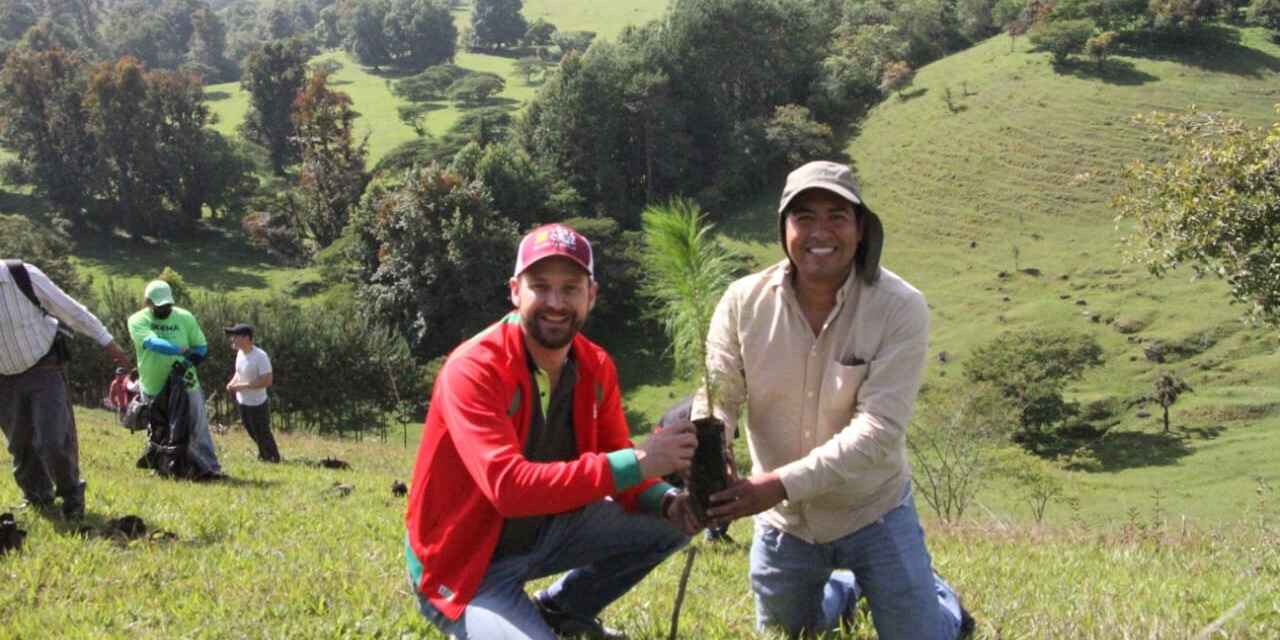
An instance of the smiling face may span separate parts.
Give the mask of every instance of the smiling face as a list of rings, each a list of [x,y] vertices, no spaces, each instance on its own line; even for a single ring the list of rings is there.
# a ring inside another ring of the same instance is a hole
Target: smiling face
[[[553,350],[567,347],[585,322],[590,309],[594,303],[598,286],[579,265],[564,257],[553,257],[539,260],[509,282],[511,299],[519,314],[526,334],[536,345]]]
[[[799,283],[839,287],[843,284],[852,267],[861,236],[861,225],[852,203],[831,192],[819,189],[810,189],[799,194],[793,201],[785,219],[785,246],[795,268],[795,276]]]

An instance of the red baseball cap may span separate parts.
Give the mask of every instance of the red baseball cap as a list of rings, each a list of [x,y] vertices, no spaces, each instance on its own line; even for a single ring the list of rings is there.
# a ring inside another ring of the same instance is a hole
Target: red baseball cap
[[[575,230],[563,224],[549,224],[537,228],[525,235],[519,245],[514,274],[516,278],[529,267],[542,259],[555,256],[562,256],[572,260],[586,271],[590,277],[594,278],[593,265],[593,253],[589,241]]]

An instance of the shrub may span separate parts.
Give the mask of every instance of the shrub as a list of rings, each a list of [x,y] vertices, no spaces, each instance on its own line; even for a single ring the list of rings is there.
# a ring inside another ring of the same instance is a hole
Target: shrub
[[[1005,333],[975,350],[974,355],[966,360],[964,374],[970,382],[991,384],[1014,402],[1018,410],[1023,435],[1035,435],[1046,427],[1060,422],[1074,413],[1074,405],[1062,398],[1066,382],[1079,378],[1087,368],[1101,363],[1102,348],[1091,335],[1062,331],[1026,330]]]
[[[1051,53],[1055,64],[1065,63],[1069,55],[1080,52],[1095,30],[1094,21],[1087,19],[1073,19],[1065,20],[1060,19],[1042,21],[1030,30],[1029,39],[1035,49]]]
[[[964,385],[953,388],[930,390],[922,394],[915,417],[908,433],[908,445],[913,457],[913,483],[917,491],[942,521],[951,522],[959,520],[974,497],[988,478],[996,463],[995,452],[1017,425],[1017,409],[991,385]]]

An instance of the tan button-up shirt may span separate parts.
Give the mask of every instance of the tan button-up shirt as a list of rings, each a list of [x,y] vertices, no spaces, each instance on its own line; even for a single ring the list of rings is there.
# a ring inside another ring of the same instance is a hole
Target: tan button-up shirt
[[[789,273],[788,260],[731,284],[717,307],[708,335],[708,366],[718,384],[717,414],[734,430],[745,401],[748,411],[746,432],[755,474],[777,471],[789,498],[760,516],[768,524],[808,541],[824,544],[872,523],[901,503],[905,484],[910,480],[905,434],[919,386],[927,351],[928,309],[923,295],[897,275],[883,268],[876,284],[870,287],[852,273],[837,295],[837,302],[816,337],[800,306]],[[693,416],[707,416],[705,395],[700,392]]]

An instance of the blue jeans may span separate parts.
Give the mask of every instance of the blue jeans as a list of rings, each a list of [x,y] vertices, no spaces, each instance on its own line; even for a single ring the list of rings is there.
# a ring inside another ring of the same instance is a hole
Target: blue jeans
[[[545,591],[558,609],[585,618],[596,618],[605,607],[635,586],[657,565],[688,542],[688,537],[666,521],[653,516],[627,513],[615,502],[602,499],[576,511],[557,515],[549,520],[532,550],[524,554],[504,556],[490,565],[477,592],[457,621],[449,620],[418,592],[419,610],[437,628],[454,638],[484,640],[556,640],[555,636],[524,591],[524,584],[528,581],[562,572],[569,571]]]
[[[902,503],[877,521],[842,538],[825,544],[812,544],[757,521],[750,557],[750,583],[755,596],[758,629],[777,626],[792,636],[833,630],[852,609],[861,593],[867,596],[878,637],[882,640],[954,640],[959,634],[960,606],[954,591],[932,571],[931,561],[908,484]],[[837,569],[851,570],[853,574],[831,573]]]

